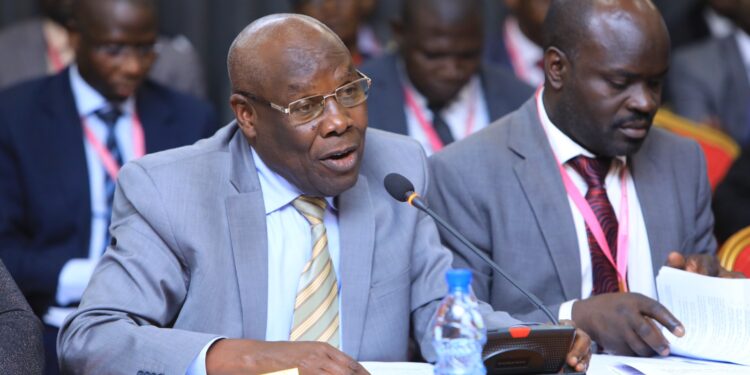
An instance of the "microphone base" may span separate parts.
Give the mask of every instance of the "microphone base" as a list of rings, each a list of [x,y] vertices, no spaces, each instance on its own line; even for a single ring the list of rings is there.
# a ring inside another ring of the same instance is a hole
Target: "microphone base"
[[[575,338],[575,328],[568,326],[557,326],[539,325],[537,326],[523,326],[511,327],[488,333],[487,343],[484,348],[482,356],[488,375],[533,374],[549,374],[560,373],[565,364],[565,360]],[[565,371],[565,373],[577,373]]]

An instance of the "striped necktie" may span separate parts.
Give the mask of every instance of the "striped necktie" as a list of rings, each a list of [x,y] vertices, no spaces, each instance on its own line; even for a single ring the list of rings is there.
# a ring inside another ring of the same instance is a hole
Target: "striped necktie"
[[[110,105],[95,112],[95,115],[106,125],[107,129],[105,140],[105,144],[107,149],[119,167],[123,165],[123,159],[118,144],[115,131],[115,126],[118,120],[123,114],[121,110],[115,105]],[[106,232],[103,252],[110,243],[110,239],[109,228],[111,221],[112,206],[115,192],[116,182],[105,169],[105,194],[107,202],[107,211]]]
[[[618,221],[613,208],[608,198],[604,183],[605,178],[608,172],[612,159],[606,158],[598,158],[594,159],[580,155],[569,162],[573,169],[582,176],[588,186],[588,190],[585,196],[601,227],[611,251],[613,260],[617,260],[617,251]],[[586,229],[592,263],[593,283],[592,295],[605,293],[619,292],[619,283],[616,270],[607,258],[595,238],[587,223]]]
[[[293,206],[307,219],[311,226],[312,250],[311,258],[305,265],[300,276],[295,303],[293,322],[290,337],[290,341],[317,341],[326,342],[335,347],[339,348],[339,314],[338,285],[334,268],[328,249],[328,241],[324,224],[323,217],[327,204],[326,199],[306,196],[300,196],[293,202]]]

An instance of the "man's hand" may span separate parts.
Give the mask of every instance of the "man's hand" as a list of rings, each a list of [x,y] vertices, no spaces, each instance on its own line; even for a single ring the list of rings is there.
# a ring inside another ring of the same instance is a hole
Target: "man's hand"
[[[686,257],[682,254],[678,252],[671,252],[668,257],[666,266],[704,275],[725,278],[744,278],[743,273],[729,271],[725,269],[719,264],[718,260],[714,255],[704,254],[691,254]]]
[[[666,308],[656,301],[636,293],[609,293],[595,296],[575,302],[572,309],[572,317],[578,327],[588,333],[593,339],[608,352],[621,355],[653,356],[655,354],[665,356],[669,354],[669,343],[661,333],[654,320],[660,323],[676,336],[681,338],[684,334],[684,327]]]
[[[294,368],[298,368],[300,374],[369,374],[366,370],[356,361],[337,349],[325,343],[315,342],[273,342],[233,339],[222,339],[214,343],[207,352],[206,361],[207,374],[212,375],[260,373],[265,373]]]
[[[575,340],[567,356],[566,361],[569,366],[578,372],[585,372],[588,368],[591,357],[591,340],[587,333],[576,327],[576,333]],[[559,324],[575,327],[575,323],[570,320],[562,320]]]

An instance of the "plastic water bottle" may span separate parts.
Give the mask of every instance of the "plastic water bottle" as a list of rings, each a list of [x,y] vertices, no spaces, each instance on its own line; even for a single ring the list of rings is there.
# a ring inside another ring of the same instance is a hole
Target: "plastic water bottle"
[[[446,276],[449,288],[449,292],[440,305],[433,320],[432,328],[434,335],[433,344],[438,357],[433,372],[438,375],[477,374],[485,374],[486,370],[481,357],[482,349],[486,341],[486,329],[482,318],[479,312],[477,300],[470,291],[469,287],[472,276],[471,272],[465,269],[455,269],[447,272]]]

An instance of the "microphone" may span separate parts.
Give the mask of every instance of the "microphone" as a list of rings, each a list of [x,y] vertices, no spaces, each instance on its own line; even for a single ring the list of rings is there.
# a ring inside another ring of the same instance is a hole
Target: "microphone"
[[[413,184],[405,177],[397,173],[389,173],[384,180],[384,186],[388,193],[395,199],[401,202],[406,202],[433,218],[436,222],[469,249],[496,272],[499,274],[524,295],[531,303],[542,311],[550,321],[556,325],[560,324],[557,319],[543,304],[536,296],[522,287],[496,263],[490,259],[488,255],[480,250],[453,227],[428,207],[425,201],[415,191]]]

